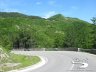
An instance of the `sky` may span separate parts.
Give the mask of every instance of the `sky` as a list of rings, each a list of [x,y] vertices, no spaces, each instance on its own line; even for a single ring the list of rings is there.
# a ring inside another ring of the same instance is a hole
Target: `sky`
[[[3,12],[18,12],[29,15],[39,16],[45,18],[49,18],[49,17],[54,15],[57,14],[62,14],[66,17],[73,17],[81,19],[86,21],[91,22],[90,20],[92,17],[96,17],[96,0],[0,0],[0,11]]]

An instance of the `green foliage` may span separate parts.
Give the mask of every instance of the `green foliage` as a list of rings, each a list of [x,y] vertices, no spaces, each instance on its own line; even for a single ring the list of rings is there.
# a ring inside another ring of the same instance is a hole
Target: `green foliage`
[[[0,18],[15,18],[13,17],[18,18],[24,18],[37,19],[41,19],[41,17],[35,16],[27,16],[27,15],[16,12],[0,12]]]
[[[55,21],[54,20],[56,21],[60,21],[65,19],[65,17],[61,14],[57,14],[47,19]]]
[[[95,47],[93,46],[96,45],[96,29],[96,25],[93,25],[89,23],[84,21],[77,18],[65,17],[63,15],[59,14],[53,16],[47,19],[41,18],[37,16],[28,16],[23,14],[17,13],[13,13],[0,12],[0,45],[1,45],[7,49],[18,48],[57,48],[72,47],[89,48]]]
[[[92,40],[93,42],[91,33],[92,31],[92,27],[91,29],[90,24],[86,24],[86,22],[73,22],[73,25],[68,27],[65,33],[66,33],[65,43],[66,41],[66,43],[64,44],[70,47],[74,47],[85,48],[91,48],[93,43],[92,44]]]
[[[3,65],[0,66],[0,70],[2,70],[2,72],[6,72],[12,70],[16,70],[21,68],[22,70],[22,68],[30,66],[35,64],[39,62],[40,62],[40,58],[36,56],[29,56],[19,55],[13,54],[9,54],[9,56],[8,60],[5,61],[4,59],[1,63]],[[6,62],[7,63],[10,63],[10,65],[13,65],[13,67],[11,66],[7,66]],[[15,67],[14,64],[15,63],[19,64],[16,66]]]
[[[95,26],[96,24],[96,17],[94,17],[90,20],[92,21]]]
[[[93,48],[96,48],[96,17],[94,17],[91,19],[93,26],[92,24],[93,34],[92,32],[93,36]]]

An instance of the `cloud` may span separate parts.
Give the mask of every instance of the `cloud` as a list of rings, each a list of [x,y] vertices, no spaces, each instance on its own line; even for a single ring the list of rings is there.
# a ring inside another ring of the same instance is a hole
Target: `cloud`
[[[49,1],[49,5],[53,5],[57,2],[54,1]]]
[[[5,9],[0,9],[2,12],[21,12],[19,10],[15,9],[8,8],[10,9],[7,8]]]
[[[13,11],[14,12],[18,10],[16,9],[11,9],[6,1],[7,0],[3,1],[1,0],[0,5],[0,11],[5,12],[12,12]]]
[[[42,18],[46,18],[46,19],[56,14],[56,12],[55,11],[51,11],[47,13],[46,13],[44,17]]]
[[[17,12],[26,14],[29,13],[25,10],[22,10],[11,8],[4,9],[6,8],[2,9],[0,7],[0,11],[3,12]]]
[[[23,10],[20,10],[16,8],[11,8],[12,6],[10,5],[14,4],[14,2],[10,2],[7,0],[1,0],[0,3],[0,11],[3,12],[18,12],[23,13],[21,12],[25,13],[27,11]],[[17,3],[16,1],[15,3]]]
[[[5,12],[14,11],[14,10],[9,8],[9,5],[5,2],[7,1],[1,1],[0,4],[0,10],[1,12]]]
[[[41,2],[36,2],[36,5],[41,5],[43,3]]]

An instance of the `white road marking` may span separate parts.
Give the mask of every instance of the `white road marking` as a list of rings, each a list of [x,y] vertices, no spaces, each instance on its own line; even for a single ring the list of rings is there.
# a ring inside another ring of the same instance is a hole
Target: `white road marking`
[[[73,69],[74,65],[73,63],[70,69],[71,71]]]
[[[81,65],[80,68],[84,68],[88,67],[88,63],[82,63],[82,67]]]
[[[88,63],[76,62],[72,61],[72,65],[70,69],[71,71],[75,65],[76,64],[80,64],[82,65],[78,68],[87,68],[88,67]]]

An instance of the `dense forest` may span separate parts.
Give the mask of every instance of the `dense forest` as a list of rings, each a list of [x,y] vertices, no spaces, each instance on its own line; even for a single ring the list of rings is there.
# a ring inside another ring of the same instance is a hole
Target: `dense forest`
[[[15,12],[0,12],[0,45],[6,49],[21,48],[63,48],[68,47],[85,48],[96,48],[96,19],[95,17],[91,19],[93,23],[89,23],[85,21],[81,20],[77,18],[67,17],[65,17],[61,14],[57,14],[47,19],[42,18],[37,16],[30,16],[23,14]]]

